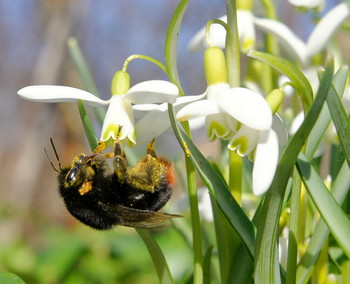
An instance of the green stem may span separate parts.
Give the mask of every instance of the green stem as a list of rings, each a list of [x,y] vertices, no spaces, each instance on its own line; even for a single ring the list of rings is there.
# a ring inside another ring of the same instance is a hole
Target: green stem
[[[166,68],[164,64],[157,60],[149,56],[136,54],[128,57],[125,61],[123,65],[122,71],[126,72],[128,65],[132,60],[137,59],[143,59],[153,63],[166,73],[168,75],[167,69]]]
[[[229,185],[231,192],[238,204],[242,205],[242,158],[233,151],[229,151]]]
[[[226,58],[228,71],[229,83],[231,87],[240,87],[240,48],[238,30],[237,21],[236,4],[236,0],[226,0],[227,18],[227,24],[229,28],[227,31],[226,40]]]
[[[196,173],[195,169],[190,160],[186,155],[185,159],[186,165],[187,183],[189,200],[191,216],[192,230],[193,239],[194,261],[194,278],[193,283],[199,284],[203,282],[202,252],[202,246],[201,231],[200,218],[198,206],[197,184],[196,181]],[[188,135],[190,135],[190,132],[188,122],[184,122],[183,125],[185,130]]]
[[[287,267],[287,271],[286,284],[296,283],[296,270],[297,266],[298,244],[298,231],[299,227],[300,207],[301,184],[301,180],[296,169],[294,169],[293,178],[293,185],[291,199],[290,216],[290,220],[288,242],[288,252]]]
[[[229,83],[231,87],[240,87],[240,48],[238,30],[237,21],[236,4],[236,0],[226,0],[227,18],[227,25],[228,25],[226,41],[226,58],[228,74]],[[230,152],[229,157],[229,175],[230,173],[229,182],[229,187],[233,195],[236,199],[238,203],[240,203],[242,192],[241,181],[241,177],[238,177],[241,173],[242,162],[240,158],[237,157],[235,153]]]

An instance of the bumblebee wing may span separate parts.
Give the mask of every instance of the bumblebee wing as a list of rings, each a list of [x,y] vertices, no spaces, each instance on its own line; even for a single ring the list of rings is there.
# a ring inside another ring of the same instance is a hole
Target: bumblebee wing
[[[149,229],[150,228],[157,228],[166,226],[170,224],[170,219],[175,218],[182,217],[181,215],[175,214],[170,214],[162,212],[158,212],[145,210],[136,209],[118,205],[114,208],[120,219],[120,225],[132,227]]]

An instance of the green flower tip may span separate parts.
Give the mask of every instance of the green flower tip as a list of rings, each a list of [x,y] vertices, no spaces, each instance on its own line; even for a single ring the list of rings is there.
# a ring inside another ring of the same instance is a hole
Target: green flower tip
[[[130,77],[128,73],[124,71],[118,70],[114,75],[111,86],[111,94],[114,95],[121,95],[127,93],[127,92],[130,88]]]
[[[283,91],[280,89],[274,89],[265,97],[267,98],[265,98],[269,105],[271,109],[273,114],[275,114],[280,106],[283,100],[285,95]]]
[[[252,9],[253,4],[253,0],[237,0],[236,4],[237,10],[244,10],[251,11]]]
[[[208,136],[211,141],[215,141],[217,137],[223,137],[227,134],[227,130],[223,125],[216,121],[212,121],[209,126],[208,132]]]
[[[220,48],[216,47],[210,47],[208,48],[207,48],[204,54],[204,70],[207,83],[207,85],[213,85],[219,83],[227,83],[228,81],[227,69],[225,57],[223,52]]]

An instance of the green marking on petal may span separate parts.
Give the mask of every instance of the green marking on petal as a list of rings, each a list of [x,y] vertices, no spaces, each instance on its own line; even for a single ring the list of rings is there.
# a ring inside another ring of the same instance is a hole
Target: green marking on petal
[[[249,142],[248,138],[244,136],[242,136],[235,139],[229,143],[228,147],[230,150],[234,150],[237,149],[237,153],[240,155],[243,155],[248,150]]]
[[[106,141],[110,138],[112,137],[113,139],[117,138],[119,133],[120,133],[120,126],[115,124],[110,124],[106,129],[102,135],[102,141]]]
[[[223,137],[227,136],[227,130],[223,125],[216,121],[212,121],[209,126],[208,131],[208,135],[210,140],[214,140],[218,137]]]
[[[246,38],[243,43],[242,45],[242,49],[248,51],[246,50],[252,49],[253,45],[254,47],[255,39],[253,38]]]

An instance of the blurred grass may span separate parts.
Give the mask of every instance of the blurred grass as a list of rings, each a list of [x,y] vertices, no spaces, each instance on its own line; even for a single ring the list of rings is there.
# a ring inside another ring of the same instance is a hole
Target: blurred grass
[[[121,227],[107,232],[101,232],[79,225],[72,229],[52,225],[41,228],[35,237],[19,236],[5,246],[0,246],[0,271],[6,271],[16,274],[28,284],[35,283],[126,283],[140,284],[144,283],[158,283],[158,279],[148,251],[134,229]],[[153,232],[155,238],[161,247],[166,257],[168,256],[171,268],[178,283],[182,277],[186,277],[186,271],[192,260],[190,251],[180,235],[173,228],[169,227],[164,229]]]

